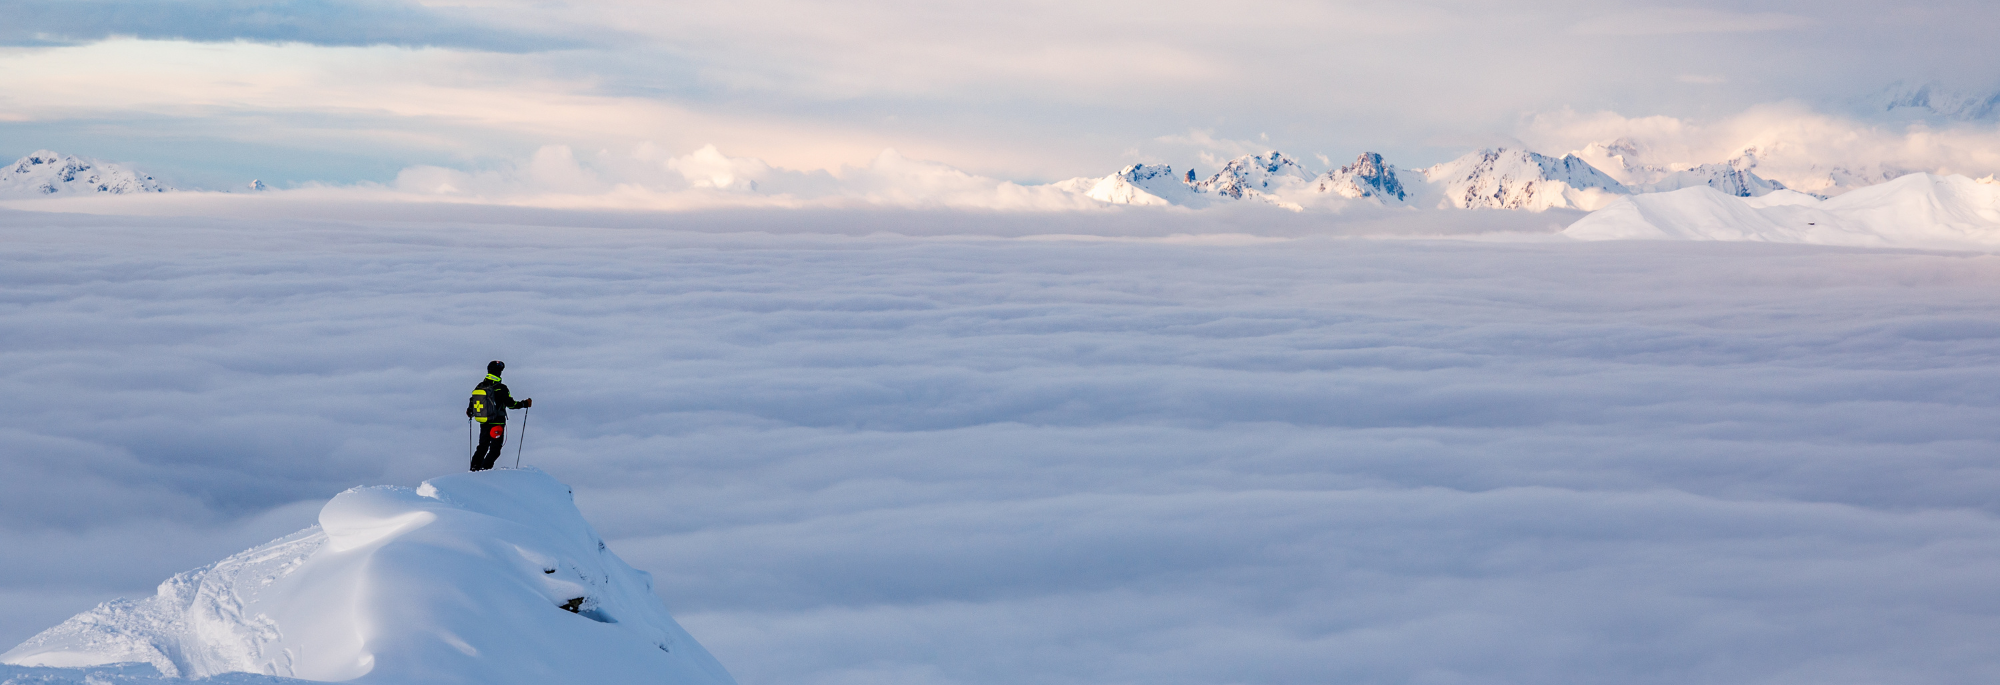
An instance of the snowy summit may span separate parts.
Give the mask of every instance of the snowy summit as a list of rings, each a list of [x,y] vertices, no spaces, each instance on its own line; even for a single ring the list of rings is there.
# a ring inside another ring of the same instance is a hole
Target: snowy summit
[[[114,664],[145,664],[167,677],[202,678],[238,672],[314,680],[388,684],[666,683],[676,685],[735,685],[729,673],[669,615],[646,572],[633,569],[611,552],[574,506],[570,489],[537,469],[451,474],[416,487],[358,487],[334,497],[320,512],[319,525],[167,580],[152,598],[110,601],[49,629],[0,656],[0,662],[16,666],[73,669]],[[99,682],[36,672],[37,682]]]
[[[40,149],[0,170],[0,197],[99,194],[131,194],[169,191],[173,189],[151,177],[116,164]]]

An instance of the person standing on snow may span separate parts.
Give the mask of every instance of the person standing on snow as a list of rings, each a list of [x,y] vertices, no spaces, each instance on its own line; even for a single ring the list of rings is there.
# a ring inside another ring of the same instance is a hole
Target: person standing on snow
[[[473,391],[466,411],[467,417],[477,422],[479,433],[477,446],[471,458],[470,471],[490,470],[501,454],[505,438],[506,410],[510,408],[529,408],[533,399],[514,401],[508,388],[500,378],[505,364],[498,360],[489,362],[486,376]]]

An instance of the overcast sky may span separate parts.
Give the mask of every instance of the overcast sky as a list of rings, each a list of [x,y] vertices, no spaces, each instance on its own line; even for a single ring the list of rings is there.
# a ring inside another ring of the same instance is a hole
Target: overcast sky
[[[679,156],[713,144],[725,154],[801,171],[864,164],[886,148],[994,178],[1027,182],[1106,173],[1132,160],[1211,168],[1215,159],[1273,146],[1317,165],[1341,163],[1366,148],[1407,166],[1429,165],[1477,147],[1521,143],[1556,154],[1596,138],[1659,128],[1656,116],[1711,130],[1773,102],[1795,108],[1754,127],[1787,130],[1805,111],[1901,136],[1905,122],[1880,122],[1868,98],[1898,80],[1987,94],[2000,84],[2000,16],[1981,3],[1761,2],[1263,2],[971,2],[749,0],[725,3],[535,1],[0,0],[0,157],[46,148],[137,164],[184,185],[219,188],[258,177],[274,183],[390,181],[413,164],[475,170],[525,160],[547,144],[622,157],[646,145]],[[1755,135],[1733,133],[1686,155],[1704,163]],[[1992,121],[1931,123],[1991,131]]]

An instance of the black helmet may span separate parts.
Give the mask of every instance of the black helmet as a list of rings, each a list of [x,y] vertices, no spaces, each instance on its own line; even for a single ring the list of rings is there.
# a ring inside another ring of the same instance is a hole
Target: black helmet
[[[494,375],[500,375],[505,366],[504,362],[496,360],[494,361],[490,361],[487,367],[487,373]]]

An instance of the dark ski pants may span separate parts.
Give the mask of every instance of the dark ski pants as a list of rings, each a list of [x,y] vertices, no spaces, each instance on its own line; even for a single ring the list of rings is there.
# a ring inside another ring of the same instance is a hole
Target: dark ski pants
[[[505,437],[504,424],[486,424],[480,426],[480,436],[475,450],[471,458],[470,471],[490,470],[502,453]]]

